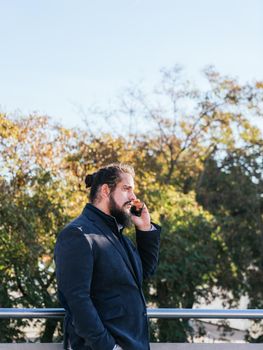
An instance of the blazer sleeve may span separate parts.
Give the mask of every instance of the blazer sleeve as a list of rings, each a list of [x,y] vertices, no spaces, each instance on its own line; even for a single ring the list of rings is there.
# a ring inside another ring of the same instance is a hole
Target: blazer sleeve
[[[57,242],[55,250],[55,258],[58,289],[65,299],[69,307],[71,313],[74,326],[76,333],[81,337],[85,339],[85,343],[93,349],[100,350],[112,350],[116,343],[113,337],[104,326],[90,297],[90,288],[93,271],[93,256],[92,249],[89,242],[83,233],[77,228],[66,228],[60,235]]]
[[[161,227],[155,224],[154,223],[155,230],[148,231],[144,231],[136,230],[136,236],[137,248],[141,259],[143,271],[143,279],[147,278],[153,275],[157,267],[158,263],[160,243],[160,239]]]

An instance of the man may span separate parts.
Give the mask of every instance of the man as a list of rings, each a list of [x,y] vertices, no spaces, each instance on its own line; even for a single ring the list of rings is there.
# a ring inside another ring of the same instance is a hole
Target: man
[[[65,349],[81,350],[149,350],[148,325],[145,300],[142,289],[142,279],[148,277],[153,274],[156,268],[158,259],[160,235],[160,227],[151,223],[148,210],[145,205],[140,216],[132,215],[130,211],[132,201],[136,199],[134,192],[134,171],[132,167],[122,164],[113,164],[100,169],[95,174],[86,176],[86,186],[91,187],[90,194],[90,203],[86,205],[81,215],[64,228],[58,237],[55,249],[55,257],[59,299],[66,311],[64,327],[64,343]],[[123,236],[122,231],[131,221],[136,227],[136,247],[127,237]]]

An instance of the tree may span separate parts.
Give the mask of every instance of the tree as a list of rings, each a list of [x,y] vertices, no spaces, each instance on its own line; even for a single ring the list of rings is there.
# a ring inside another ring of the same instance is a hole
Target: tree
[[[263,155],[263,143],[261,142],[256,145],[237,150],[227,155],[219,164],[213,158],[208,161],[200,183],[199,190],[197,194],[199,202],[208,210],[212,213],[221,226],[222,237],[227,247],[227,258],[231,263],[231,269],[225,269],[224,263],[218,271],[217,281],[215,285],[224,290],[224,295],[227,302],[231,305],[237,305],[239,300],[242,295],[247,295],[249,299],[249,308],[262,308],[263,262],[262,254],[263,242]],[[248,333],[247,339],[251,341],[261,341],[262,336],[258,335],[259,329],[257,324],[257,335],[252,336],[254,326],[252,326],[251,334]],[[261,323],[261,333],[262,331],[262,321]]]
[[[219,252],[222,248],[222,243],[213,218],[210,214],[202,209],[195,200],[195,194],[192,192],[185,194],[178,192],[169,185],[159,193],[159,198],[155,198],[157,204],[153,213],[154,219],[161,222],[162,228],[162,234],[159,266],[156,275],[152,279],[147,286],[148,296],[149,300],[158,307],[183,308],[192,308],[199,300],[202,296],[206,301],[213,297],[210,286],[214,283],[217,270]],[[179,321],[157,320],[158,327],[155,331],[155,339],[164,342],[172,341],[177,342],[183,342],[189,340],[193,332],[187,320]]]
[[[2,170],[0,176],[0,276],[3,283],[0,289],[0,302],[2,306],[31,306],[50,307],[58,305],[55,294],[54,266],[52,258],[56,235],[69,219],[79,214],[86,200],[84,181],[85,175],[110,162],[121,161],[133,164],[136,171],[136,193],[149,207],[154,219],[161,222],[163,229],[160,264],[156,277],[144,284],[146,295],[154,305],[165,307],[191,307],[202,297],[213,298],[213,286],[217,288],[230,304],[234,305],[243,293],[249,294],[252,307],[261,307],[262,259],[262,134],[251,122],[252,117],[262,117],[263,84],[259,82],[239,84],[237,80],[223,76],[210,67],[204,71],[210,87],[205,91],[200,91],[182,79],[180,70],[176,67],[162,72],[162,79],[152,99],[141,91],[132,88],[123,98],[121,108],[105,115],[110,129],[106,132],[93,132],[87,122],[87,130],[69,130],[53,124],[49,118],[36,115],[18,118],[0,114],[0,163]],[[154,332],[155,339],[189,341],[193,333],[188,322],[175,322],[157,321]],[[24,337],[18,331],[20,324],[10,322],[0,325],[8,341],[16,331],[18,341]],[[42,325],[41,341],[51,341],[57,323],[50,320]],[[124,125],[118,134],[118,128],[113,130],[114,120],[122,119]],[[128,128],[126,134],[124,130],[125,122]]]
[[[66,182],[61,181],[60,175],[63,174],[63,163],[70,134],[50,125],[47,118],[34,116],[25,119],[15,120],[2,116],[5,133],[1,132],[1,162],[3,171],[0,178],[0,235],[1,239],[0,252],[0,270],[2,285],[0,292],[1,305],[6,307],[10,306],[29,307],[54,307],[58,306],[56,295],[55,277],[53,259],[53,249],[56,235],[69,219],[65,205],[71,192]],[[17,331],[17,322],[2,323],[5,331],[1,333],[1,341],[10,341],[12,335],[15,339],[23,339],[23,334]],[[41,337],[41,341],[51,341],[57,325],[56,321],[50,319],[44,323]]]
[[[94,156],[90,158],[90,145],[88,141],[83,152],[78,153],[77,162],[86,163],[93,159],[101,158],[93,163],[95,169],[97,165],[103,165],[109,161],[130,160],[137,170],[138,196],[148,202],[151,211],[156,209],[156,203],[162,203],[158,210],[165,206],[165,201],[160,200],[161,195],[168,195],[170,191],[174,197],[176,193],[187,195],[195,192],[199,201],[216,218],[213,222],[213,232],[217,232],[217,238],[211,242],[217,246],[212,250],[204,251],[198,246],[202,253],[211,253],[212,264],[207,266],[209,272],[200,271],[200,277],[210,273],[209,287],[203,283],[199,289],[209,290],[216,286],[231,304],[243,291],[237,283],[237,275],[242,275],[243,269],[234,258],[231,243],[227,238],[225,220],[231,221],[231,214],[226,210],[219,216],[199,198],[202,191],[205,195],[208,188],[202,186],[206,176],[212,184],[216,180],[217,172],[207,177],[208,164],[214,158],[216,168],[220,167],[221,161],[230,155],[248,149],[251,157],[250,170],[246,182],[251,182],[254,175],[259,170],[257,160],[260,153],[256,148],[262,143],[261,132],[251,123],[252,117],[262,117],[263,84],[259,82],[249,83],[242,85],[235,79],[222,76],[210,66],[204,72],[210,86],[206,91],[200,91],[181,79],[181,71],[176,67],[170,70],[162,70],[162,80],[156,90],[153,98],[149,98],[142,90],[132,89],[124,96],[120,110],[113,112],[118,120],[127,120],[128,127],[126,136],[105,137],[93,139],[92,145],[97,145]],[[169,250],[176,245],[179,238],[175,235],[161,246],[166,255],[161,255],[161,261],[166,259]],[[189,333],[188,323],[179,325],[180,333],[174,337],[185,341]],[[168,339],[168,334],[176,334],[176,328],[170,332],[167,327],[160,327],[156,333],[160,339]],[[208,226],[200,234],[200,242],[209,242],[208,235],[214,236]],[[244,182],[243,172],[235,171],[232,177],[237,185]],[[240,215],[235,230],[245,230],[250,226],[249,222],[243,222]],[[220,193],[231,193],[232,182],[220,186]],[[190,236],[195,237],[196,228],[189,227],[186,218],[185,223]],[[177,220],[178,215],[169,208],[169,221]],[[244,249],[253,250],[248,239],[242,241]],[[187,281],[184,287],[194,291],[199,283],[194,283],[191,289]],[[186,302],[179,292],[178,299],[183,300],[186,305],[193,305]],[[242,196],[246,196],[246,188],[240,190]],[[165,228],[167,223],[160,218],[162,224]],[[237,295],[233,300],[230,291]],[[145,290],[152,288],[150,283]],[[187,245],[191,246],[191,242],[187,240]],[[176,274],[176,265],[172,271]],[[165,304],[169,305],[169,297]],[[167,226],[173,231],[173,226]],[[195,302],[199,299],[192,297]],[[105,114],[109,119],[109,113]],[[165,188],[169,188],[167,194]]]

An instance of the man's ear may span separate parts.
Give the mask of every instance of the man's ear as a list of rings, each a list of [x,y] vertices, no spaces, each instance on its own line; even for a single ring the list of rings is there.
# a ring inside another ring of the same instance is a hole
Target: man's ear
[[[108,185],[107,184],[103,184],[101,187],[101,194],[102,198],[108,198],[108,197],[110,193],[110,189]]]

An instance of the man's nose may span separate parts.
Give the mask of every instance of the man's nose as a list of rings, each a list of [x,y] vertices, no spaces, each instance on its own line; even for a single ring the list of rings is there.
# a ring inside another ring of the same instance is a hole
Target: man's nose
[[[132,201],[136,199],[137,198],[135,194],[132,192],[130,195],[129,200]]]

